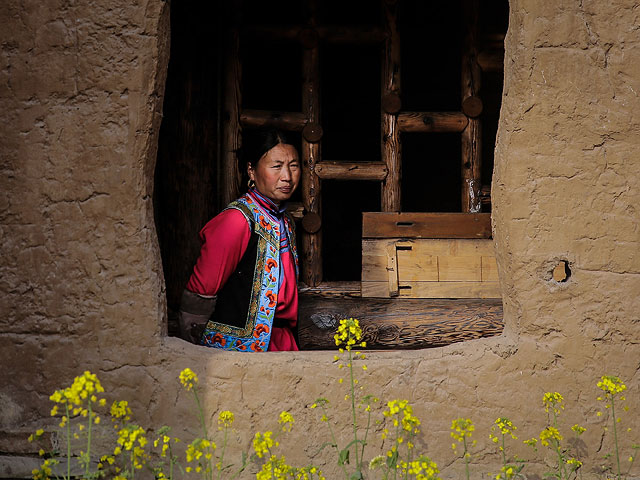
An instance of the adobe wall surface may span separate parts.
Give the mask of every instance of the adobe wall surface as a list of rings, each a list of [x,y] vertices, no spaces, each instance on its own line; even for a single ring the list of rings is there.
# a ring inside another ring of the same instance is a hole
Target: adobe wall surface
[[[318,396],[327,397],[344,412],[345,387],[337,382],[345,374],[333,362],[333,352],[306,352],[253,355],[220,353],[164,336],[166,320],[163,280],[151,205],[151,188],[168,52],[168,4],[159,0],[100,2],[9,0],[0,12],[2,54],[0,58],[0,163],[0,223],[2,243],[0,262],[0,402],[0,464],[6,473],[8,453],[26,456],[32,451],[21,439],[49,417],[48,395],[87,368],[99,375],[110,399],[129,399],[137,421],[144,426],[172,425],[178,437],[198,434],[190,400],[177,383],[178,372],[188,366],[199,374],[211,425],[219,408],[235,411],[241,447],[249,447],[253,432],[273,429],[280,410],[292,411],[297,425],[281,444],[290,462],[301,464],[309,457],[337,479],[333,456],[316,451],[329,438],[315,411],[308,408]],[[409,398],[424,428],[415,445],[438,462],[448,479],[464,471],[450,449],[449,427],[453,418],[470,416],[476,424],[475,473],[497,472],[500,460],[488,438],[488,428],[497,416],[509,416],[518,426],[521,439],[537,435],[546,421],[540,399],[545,391],[561,391],[567,402],[562,425],[585,424],[583,461],[592,468],[610,444],[610,433],[603,436],[595,383],[601,374],[614,374],[626,379],[631,407],[640,408],[640,236],[637,150],[640,142],[640,38],[637,33],[639,11],[631,1],[512,1],[506,46],[505,89],[493,179],[494,235],[505,308],[505,331],[502,336],[423,351],[370,353],[360,377],[364,390],[384,399]],[[567,261],[572,274],[564,284],[551,280],[551,271],[561,259]],[[624,425],[640,431],[640,416],[627,414]],[[544,473],[544,454],[529,472]],[[378,434],[372,436],[368,459],[380,443]],[[348,435],[346,420],[334,426]]]

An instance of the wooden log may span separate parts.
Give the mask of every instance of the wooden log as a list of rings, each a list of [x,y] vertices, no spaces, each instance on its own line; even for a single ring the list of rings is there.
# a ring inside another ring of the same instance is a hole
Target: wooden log
[[[358,162],[336,161],[323,161],[316,164],[315,172],[318,177],[324,180],[328,179],[339,180],[364,180],[381,181],[385,179],[388,171],[386,165],[382,162]]]
[[[360,281],[336,281],[334,282],[323,282],[313,287],[308,286],[302,282],[299,282],[298,289],[300,294],[311,294],[326,298],[360,297]]]
[[[501,300],[470,300],[383,299],[337,298],[326,298],[316,295],[302,293],[300,296],[299,339],[301,350],[325,350],[336,349],[333,336],[342,318],[358,318],[363,329],[363,340],[367,342],[367,349],[377,350],[394,349],[416,349],[442,346],[457,342],[498,335],[503,331],[503,309]]]
[[[501,293],[499,282],[475,282],[471,281],[429,282],[398,282],[397,290],[397,294],[390,294],[388,281],[383,282],[362,282],[362,298],[387,298],[391,297],[408,298],[436,299],[440,298],[453,299],[501,299]]]
[[[302,131],[303,138],[307,141],[313,143],[317,143],[321,140],[323,135],[323,131],[322,126],[318,123],[314,122],[310,122],[306,124]]]
[[[381,112],[381,153],[382,161],[386,164],[388,173],[381,186],[381,210],[386,212],[401,211],[401,145],[397,114],[387,113],[382,107]],[[400,68],[401,62],[400,37],[397,28],[397,18],[398,4],[393,2],[384,2],[383,6],[384,12],[386,38],[384,44],[382,59],[382,65],[381,98],[390,98],[388,94],[394,94],[400,97]]]
[[[466,116],[471,118],[475,118],[480,116],[483,110],[483,102],[479,97],[475,96],[469,96],[463,100],[462,105],[462,111]]]
[[[300,30],[298,35],[298,39],[303,48],[314,48],[318,46],[319,38],[318,31],[314,28],[307,27]]]
[[[353,45],[354,44],[381,44],[386,38],[384,30],[378,27],[355,25],[353,26],[319,26],[317,29],[321,39],[328,43]]]
[[[363,227],[362,234],[363,238],[491,238],[491,215],[487,213],[466,214],[462,213],[437,213],[407,212],[401,213],[363,212]]]
[[[224,96],[223,103],[224,115],[221,163],[221,176],[223,180],[220,184],[220,205],[226,205],[235,199],[239,197],[241,176],[238,166],[238,152],[241,146],[240,108],[241,102],[241,66],[239,56],[239,37],[237,28],[230,28],[225,34],[225,39],[223,43],[224,61]]]
[[[460,112],[401,112],[398,117],[398,127],[401,132],[435,132],[439,133],[450,132],[458,133],[463,131],[468,124],[468,120],[467,116]]]
[[[306,212],[321,215],[321,182],[315,172],[316,163],[321,160],[321,143],[309,141],[302,137],[302,199]],[[303,112],[308,123],[320,124],[319,76],[319,50],[317,46],[303,50],[302,75],[303,80],[302,97],[302,104]],[[302,232],[302,269],[301,280],[306,284],[312,286],[318,285],[322,280],[322,268],[321,247],[322,243],[321,230],[314,233]],[[315,14],[316,6],[314,1],[309,1],[310,15],[309,25],[315,28]]]
[[[287,131],[302,131],[307,121],[305,115],[301,112],[284,112],[260,110],[246,109],[240,113],[240,125],[247,127],[272,127]]]
[[[300,33],[305,27],[298,25],[278,26],[256,25],[247,25],[242,28],[242,36],[251,37],[254,39],[283,40],[299,40]]]
[[[504,68],[504,50],[490,49],[492,50],[484,50],[478,53],[478,63],[483,72],[501,72]]]
[[[462,167],[461,190],[462,212],[479,213],[481,209],[480,193],[481,183],[481,124],[478,118],[469,118],[469,123],[462,133],[461,158]],[[478,0],[463,0],[464,14],[464,29],[466,33],[463,47],[461,83],[461,96],[463,101],[469,97],[477,96],[480,89],[481,73],[477,60],[477,42]]]
[[[313,212],[309,212],[303,216],[302,221],[302,226],[305,232],[312,234],[314,234],[320,230],[322,225],[322,221],[320,216]]]
[[[287,202],[287,212],[297,221],[302,220],[304,213],[304,205],[300,202]]]
[[[386,113],[395,115],[399,113],[402,106],[402,102],[400,96],[396,93],[388,93],[382,97],[381,103],[383,111]]]
[[[315,31],[315,35],[324,42],[338,44],[358,44],[371,45],[380,44],[385,41],[386,35],[383,29],[376,27],[358,25],[350,26],[335,26],[329,25],[312,28],[307,26],[295,25],[287,26],[248,26],[243,29],[242,33],[258,39],[298,40],[307,48],[313,48],[318,44],[313,39],[314,34],[310,34],[311,30]]]
[[[490,210],[491,202],[491,185],[482,185],[481,190],[481,199],[482,205],[487,206],[488,206]]]

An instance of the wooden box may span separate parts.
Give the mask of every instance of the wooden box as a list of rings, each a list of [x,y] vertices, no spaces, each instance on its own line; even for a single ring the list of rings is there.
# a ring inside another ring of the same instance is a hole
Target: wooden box
[[[362,297],[457,298],[501,298],[493,243],[490,237],[490,214],[369,213],[363,213],[362,268]]]

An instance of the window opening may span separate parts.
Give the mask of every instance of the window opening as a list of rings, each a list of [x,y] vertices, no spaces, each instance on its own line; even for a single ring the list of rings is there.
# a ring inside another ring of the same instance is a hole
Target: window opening
[[[197,229],[240,193],[244,178],[237,165],[236,153],[242,142],[242,130],[270,124],[297,134],[305,172],[292,209],[299,223],[303,286],[336,295],[357,296],[362,278],[362,214],[368,212],[428,212],[469,214],[490,212],[490,188],[494,143],[502,89],[502,44],[507,23],[507,2],[390,0],[352,2],[287,0],[276,5],[252,0],[192,8],[172,4],[172,48],[156,181],[156,211],[171,313],[197,254]],[[215,166],[213,174],[188,182],[204,163]],[[403,216],[394,225],[398,228],[413,228],[414,223]],[[398,296],[415,288],[398,281]],[[180,172],[172,171],[171,158],[179,158]],[[399,243],[397,252],[408,253],[413,248]],[[172,204],[171,192],[182,199]],[[205,55],[209,64],[197,66]]]

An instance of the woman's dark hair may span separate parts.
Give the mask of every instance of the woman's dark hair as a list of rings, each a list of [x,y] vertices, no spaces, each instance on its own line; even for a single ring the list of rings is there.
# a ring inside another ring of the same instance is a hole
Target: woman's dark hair
[[[243,146],[242,144],[240,159],[246,170],[246,166],[250,164],[255,167],[262,156],[278,144],[292,144],[283,131],[272,128],[266,129],[246,130],[243,133]]]

